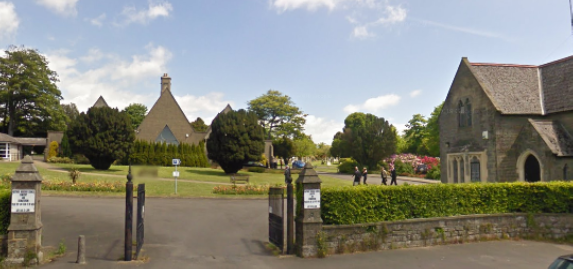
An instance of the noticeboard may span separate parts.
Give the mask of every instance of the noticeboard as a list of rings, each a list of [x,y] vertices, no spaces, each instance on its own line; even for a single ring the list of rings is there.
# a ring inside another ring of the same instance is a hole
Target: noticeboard
[[[35,212],[35,189],[16,189],[12,190],[11,213],[31,213]]]
[[[307,189],[305,190],[304,191],[304,208],[307,209],[316,209],[320,208],[320,189]]]

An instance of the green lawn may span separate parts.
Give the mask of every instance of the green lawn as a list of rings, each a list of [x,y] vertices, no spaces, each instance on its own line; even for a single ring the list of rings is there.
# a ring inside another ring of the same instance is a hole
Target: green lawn
[[[172,180],[172,173],[175,167],[153,167],[158,169],[159,178],[146,178],[137,176],[137,171],[143,167],[133,167],[133,171],[134,176],[133,180],[134,184],[146,183],[146,195],[149,197],[216,197],[239,198],[261,198],[266,196],[256,196],[250,195],[240,196],[213,194],[212,189],[217,185],[210,182],[221,183],[230,183],[229,177],[220,169],[179,167],[180,175],[178,182],[178,196],[174,195],[174,181]],[[68,170],[73,167],[81,170],[82,172],[78,182],[94,182],[98,181],[113,182],[127,182],[126,178],[128,166],[112,166],[109,170],[103,171],[93,169],[91,165],[63,164],[52,164],[53,166]],[[250,183],[259,185],[268,184],[274,185],[284,183],[284,177],[282,174],[242,172],[239,174],[246,174],[250,176]],[[36,166],[45,181],[71,181],[67,172],[52,171]],[[88,196],[115,196],[122,197],[126,194],[118,193],[103,193],[47,191],[43,193],[59,195]],[[323,187],[329,187],[351,185],[352,182],[325,176],[320,176],[323,182]],[[20,163],[18,162],[5,162],[0,164],[0,176],[8,173],[13,174]],[[186,182],[185,180],[201,181],[199,182]],[[292,176],[296,180],[298,175]]]
[[[324,164],[323,165],[321,161],[313,161],[312,164],[316,171],[323,172],[333,173],[337,173],[338,171],[338,163],[331,163],[331,165],[329,167],[326,163]]]

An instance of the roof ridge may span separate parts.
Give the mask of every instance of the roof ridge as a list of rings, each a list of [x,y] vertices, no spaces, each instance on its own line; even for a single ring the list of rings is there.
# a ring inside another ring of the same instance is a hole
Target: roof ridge
[[[514,64],[510,64],[492,63],[469,63],[473,66],[487,66],[506,67],[511,67],[530,68],[537,68],[540,66],[532,65]]]
[[[539,66],[540,67],[544,67],[555,64],[566,61],[572,59],[573,59],[573,55],[569,56],[556,60],[549,62]]]

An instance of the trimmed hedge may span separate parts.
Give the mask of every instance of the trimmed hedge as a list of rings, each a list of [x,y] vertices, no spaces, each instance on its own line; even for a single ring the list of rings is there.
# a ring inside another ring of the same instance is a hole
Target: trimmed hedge
[[[205,153],[205,145],[202,140],[198,145],[192,145],[184,143],[177,145],[155,142],[150,142],[139,140],[134,142],[131,156],[131,163],[135,165],[172,166],[172,159],[177,158],[181,160],[181,166],[192,167],[208,167],[209,165],[207,157]],[[126,165],[130,163],[127,157],[119,161],[119,164]]]
[[[573,213],[573,182],[551,182],[549,183],[513,183],[471,184],[443,184],[421,185],[340,187],[322,189],[321,200],[322,218],[325,224],[352,224],[420,218],[443,217],[461,215],[504,213]]]
[[[10,222],[11,210],[11,190],[7,189],[9,190],[1,190],[0,193],[0,234],[5,235],[3,234],[7,234],[7,230],[9,226]]]

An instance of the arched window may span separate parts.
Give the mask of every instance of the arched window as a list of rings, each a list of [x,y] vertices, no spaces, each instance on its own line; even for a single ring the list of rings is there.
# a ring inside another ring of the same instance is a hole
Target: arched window
[[[472,109],[471,104],[469,98],[467,98],[465,104],[465,113],[467,125],[465,126],[472,126]]]
[[[460,161],[460,177],[459,181],[460,183],[464,183],[465,181],[465,171],[464,169],[465,165],[463,157],[462,158]]]
[[[462,101],[460,100],[459,104],[458,105],[458,116],[459,126],[461,127],[465,126],[465,121],[466,123],[465,116],[465,109]]]
[[[453,183],[458,183],[458,163],[457,159],[454,159],[453,162]]]
[[[478,158],[474,156],[471,160],[470,164],[471,166],[471,181],[474,182],[479,182],[481,181],[480,176],[480,163]]]

